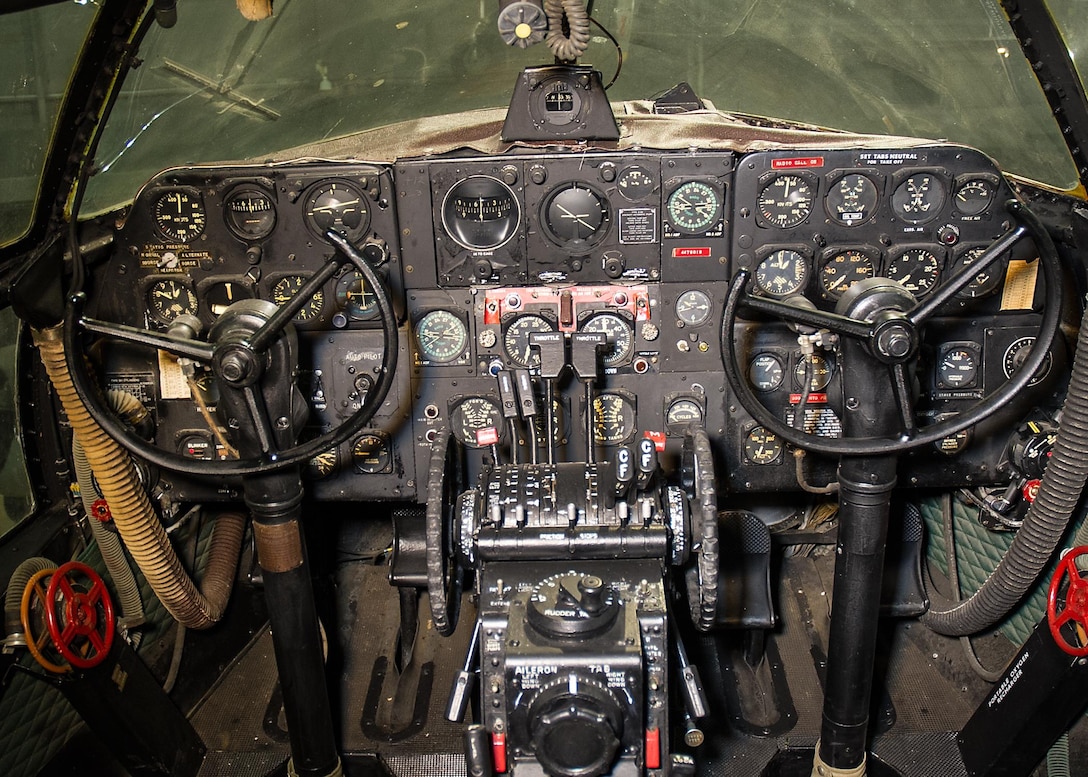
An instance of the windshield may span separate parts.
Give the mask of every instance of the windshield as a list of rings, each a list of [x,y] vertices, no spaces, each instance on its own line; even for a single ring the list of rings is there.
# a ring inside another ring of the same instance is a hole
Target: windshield
[[[595,2],[593,38],[583,61],[602,70],[606,84],[614,78],[622,47],[622,70],[608,94],[613,101],[649,98],[684,80],[719,110],[788,119],[851,131],[945,139],[980,147],[1009,171],[1062,188],[1076,186],[1075,171],[1046,102],[995,1],[962,2],[860,3],[853,0],[736,0],[684,4],[684,14],[672,2]],[[517,74],[524,66],[552,61],[544,45],[522,50],[504,46],[496,30],[496,4],[490,1],[444,4],[394,1],[363,6],[355,0],[326,0],[316,3],[282,0],[269,20],[247,23],[231,4],[215,0],[185,0],[174,29],[152,28],[141,49],[139,67],[129,74],[99,147],[84,212],[101,211],[130,200],[141,183],[157,171],[173,165],[259,158],[272,152],[403,120],[507,104]]]
[[[37,190],[52,132],[80,46],[95,16],[96,10],[92,5],[69,3],[4,16],[0,29],[0,149],[0,246],[23,234],[29,227]]]

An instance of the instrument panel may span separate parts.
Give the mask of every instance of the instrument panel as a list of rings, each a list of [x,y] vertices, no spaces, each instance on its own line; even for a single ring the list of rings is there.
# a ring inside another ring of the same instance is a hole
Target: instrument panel
[[[92,316],[164,331],[181,315],[195,316],[206,329],[235,301],[257,297],[283,306],[331,257],[330,229],[346,237],[379,272],[398,313],[400,360],[397,381],[369,430],[310,463],[310,492],[323,499],[423,499],[431,440],[447,425],[477,464],[545,438],[543,423],[515,429],[503,416],[496,376],[504,370],[540,371],[540,356],[531,345],[537,333],[599,333],[605,337],[592,404],[569,376],[548,407],[556,456],[582,459],[589,444],[604,458],[645,435],[654,439],[666,460],[675,462],[684,429],[693,422],[709,429],[725,487],[734,491],[799,490],[791,448],[750,419],[727,389],[721,354],[722,310],[730,280],[740,269],[750,272],[749,294],[833,310],[850,287],[871,277],[891,278],[921,300],[1007,229],[1010,188],[988,158],[970,149],[945,145],[896,150],[782,150],[741,155],[713,150],[597,152],[574,150],[402,160],[393,165],[319,164],[179,169],[161,173],[141,191],[118,234],[116,254],[97,271]],[[1020,247],[965,288],[929,328],[919,360],[916,413],[923,424],[963,410],[1004,382],[1030,350],[1041,292],[1028,248]],[[310,435],[349,417],[373,385],[383,346],[373,291],[359,273],[347,266],[311,295],[293,322],[302,342],[299,382],[310,406]],[[744,377],[778,417],[815,434],[839,436],[841,409],[850,389],[832,350],[805,351],[796,333],[780,322],[754,316],[738,320],[732,333],[747,366]],[[129,346],[104,349],[104,384],[133,392],[155,412],[157,445],[197,457],[223,455],[175,363]],[[904,458],[902,483],[965,484],[993,481],[1003,437],[977,430]],[[1058,346],[1032,389],[1041,398],[1053,393],[1067,355]],[[176,480],[178,499],[230,498],[230,484],[211,494],[200,484]],[[809,456],[809,477],[817,483],[833,477],[835,461]],[[1011,425],[1025,406],[990,418],[994,430]],[[202,388],[205,402],[214,409],[215,385]]]

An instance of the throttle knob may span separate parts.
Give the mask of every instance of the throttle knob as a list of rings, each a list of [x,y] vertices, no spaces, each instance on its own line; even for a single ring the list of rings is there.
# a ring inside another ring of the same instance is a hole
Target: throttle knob
[[[529,725],[532,747],[540,764],[550,777],[597,777],[610,771],[619,748],[623,725],[622,709],[611,691],[588,677],[574,672],[542,690],[529,709]]]

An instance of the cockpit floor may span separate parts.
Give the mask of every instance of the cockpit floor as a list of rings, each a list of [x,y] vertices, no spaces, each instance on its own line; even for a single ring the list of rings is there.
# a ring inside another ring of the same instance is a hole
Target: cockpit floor
[[[333,706],[340,711],[341,750],[349,754],[376,754],[392,774],[412,777],[465,774],[459,726],[443,719],[449,690],[467,649],[473,612],[462,612],[461,625],[453,637],[444,640],[429,627],[425,597],[420,602],[419,634],[409,661],[403,667],[397,653],[400,604],[390,589],[385,566],[369,560],[338,565],[333,588],[339,632],[329,635],[329,674],[343,679],[333,686]],[[754,670],[745,659],[745,649],[758,652],[759,646],[733,633],[685,638],[689,653],[697,658],[713,714],[698,724],[706,739],[694,752],[698,775],[744,777],[762,774],[776,754],[814,746],[819,731],[833,558],[828,555],[786,557],[781,563],[777,599],[780,627],[765,644],[763,662]],[[990,687],[969,669],[958,641],[938,636],[914,621],[886,619],[881,635],[872,718],[873,754],[908,777],[958,777],[967,775],[956,744],[956,735]],[[200,775],[256,775],[266,773],[284,761],[288,751],[269,630],[260,631],[191,716],[210,751]],[[978,647],[984,658],[995,665],[1016,650],[1000,635],[980,638]],[[1073,732],[1073,762],[1084,756],[1084,721]]]

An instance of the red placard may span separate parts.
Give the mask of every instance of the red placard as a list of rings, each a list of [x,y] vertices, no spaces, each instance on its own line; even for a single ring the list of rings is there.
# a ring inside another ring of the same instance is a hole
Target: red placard
[[[677,247],[672,250],[672,258],[709,258],[712,254],[712,249],[709,247]]]
[[[821,156],[813,156],[811,157],[801,157],[774,159],[771,163],[772,169],[787,169],[824,167],[824,158]]]

